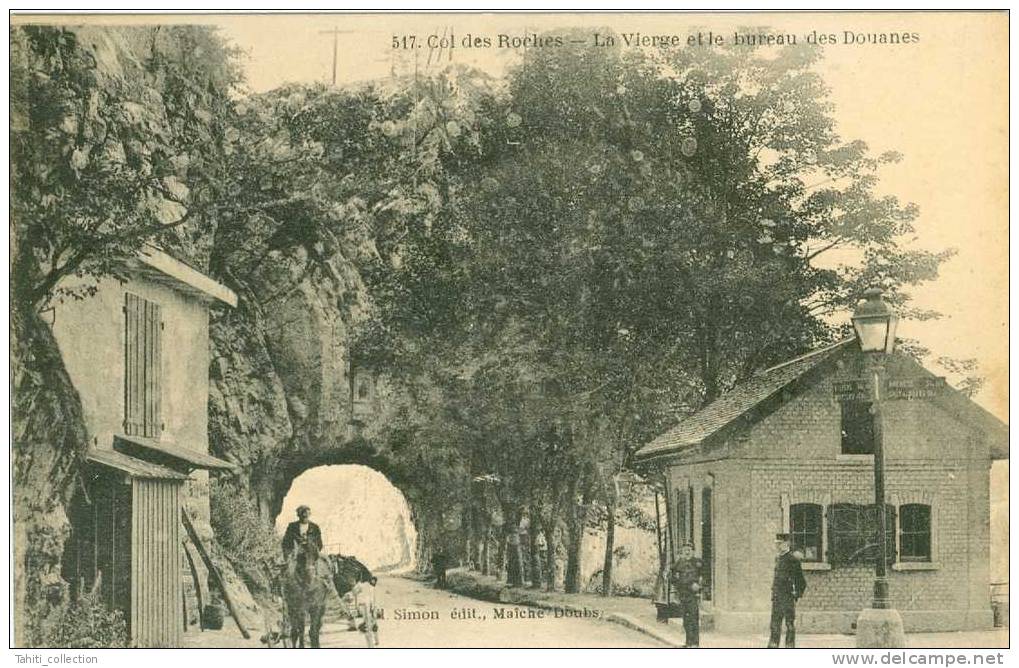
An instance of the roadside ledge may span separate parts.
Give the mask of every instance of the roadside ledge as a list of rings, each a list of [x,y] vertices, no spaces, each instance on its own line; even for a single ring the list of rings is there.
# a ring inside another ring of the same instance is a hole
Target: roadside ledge
[[[508,586],[491,577],[457,569],[447,572],[447,590],[463,596],[490,602],[534,607],[549,610],[564,611],[571,616],[578,618],[593,618],[591,606],[577,605],[562,599],[570,594],[553,594],[537,590]],[[683,647],[682,640],[641,621],[626,613],[611,610],[612,598],[606,598],[601,606],[602,614],[594,619],[620,625],[648,636],[671,647]]]

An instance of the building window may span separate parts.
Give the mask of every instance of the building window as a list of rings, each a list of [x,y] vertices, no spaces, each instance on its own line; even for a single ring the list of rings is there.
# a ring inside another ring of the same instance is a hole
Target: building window
[[[932,552],[931,547],[931,506],[923,504],[908,504],[900,507],[899,511],[900,519],[900,532],[899,536],[900,548],[900,561],[927,562],[931,561]]]
[[[159,438],[162,429],[161,412],[161,337],[162,325],[160,305],[129,293],[125,293],[125,380],[124,391],[125,409],[124,428],[127,435]]]
[[[688,514],[688,489],[676,488],[676,533],[674,553],[678,556],[679,550],[687,539],[689,529]]]
[[[864,565],[873,563],[880,548],[876,510],[876,506],[841,503],[831,505],[828,513],[829,535],[828,562],[833,566]],[[887,559],[888,563],[894,563],[896,550],[895,535],[895,508],[891,505],[885,505],[887,517],[886,531]]]
[[[873,418],[870,412],[870,402],[852,401],[841,403],[841,453],[849,455],[866,455],[874,453]]]
[[[802,553],[804,561],[813,562],[818,562],[822,560],[822,505],[808,503],[793,504],[790,508],[790,527],[791,549]]]

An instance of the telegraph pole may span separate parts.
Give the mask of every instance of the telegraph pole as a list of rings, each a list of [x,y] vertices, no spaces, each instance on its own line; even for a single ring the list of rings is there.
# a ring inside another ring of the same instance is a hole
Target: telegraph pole
[[[349,30],[340,30],[334,27],[333,29],[319,31],[319,34],[332,35],[333,37],[332,72],[332,84],[335,88],[337,79],[337,67],[338,45],[338,38],[339,34],[344,34],[354,32]]]

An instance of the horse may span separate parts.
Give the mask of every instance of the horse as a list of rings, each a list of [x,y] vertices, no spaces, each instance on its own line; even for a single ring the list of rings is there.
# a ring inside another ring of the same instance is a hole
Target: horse
[[[284,589],[284,593],[290,625],[291,646],[305,648],[304,633],[306,616],[309,624],[309,640],[312,648],[319,648],[319,635],[325,610],[331,572],[329,563],[320,556],[317,546],[310,542],[297,546],[295,553],[288,561]]]

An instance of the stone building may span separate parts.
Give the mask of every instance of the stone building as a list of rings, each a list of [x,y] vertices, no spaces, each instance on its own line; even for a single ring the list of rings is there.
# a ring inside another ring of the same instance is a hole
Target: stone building
[[[802,631],[851,633],[860,610],[870,606],[876,545],[872,425],[868,402],[837,399],[833,384],[862,376],[865,362],[855,338],[763,370],[644,446],[636,455],[641,465],[664,474],[673,558],[684,540],[691,540],[706,566],[702,613],[720,632],[760,632],[768,627],[775,533],[790,532],[794,549],[800,551],[808,588],[797,608],[798,626]],[[989,628],[993,622],[989,594],[989,473],[992,460],[1008,458],[1007,426],[962,395],[949,388],[933,397],[883,401],[885,472],[892,605],[901,612],[906,632]],[[896,353],[887,360],[887,377],[899,381],[934,377],[911,358]]]
[[[60,287],[78,294],[61,300],[47,314],[69,375],[80,397],[91,441],[82,466],[80,487],[68,511],[73,533],[66,546],[63,570],[74,594],[82,588],[96,590],[109,607],[124,612],[133,646],[177,646],[185,620],[182,602],[189,591],[207,587],[207,575],[182,526],[181,508],[185,509],[202,539],[210,539],[208,470],[229,469],[231,464],[208,455],[209,307],[214,303],[236,306],[235,294],[195,269],[154,248],[148,248],[124,268],[124,278],[104,278],[93,284],[67,282]]]

